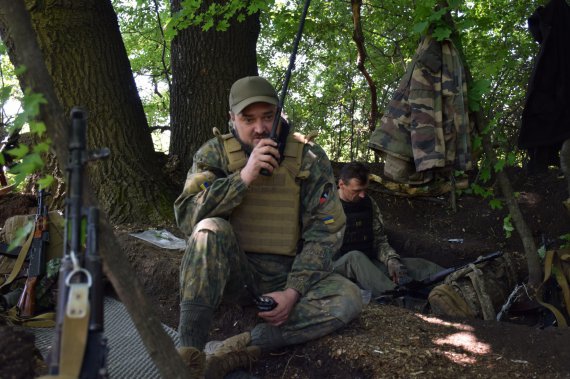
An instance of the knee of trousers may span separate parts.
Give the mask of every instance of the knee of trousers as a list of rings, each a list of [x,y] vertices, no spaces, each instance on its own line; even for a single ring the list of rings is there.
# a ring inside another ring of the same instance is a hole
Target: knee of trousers
[[[336,284],[338,297],[337,295],[334,301],[335,305],[329,308],[330,315],[341,321],[345,324],[347,324],[359,315],[362,310],[363,306],[361,294],[359,287],[356,284],[342,276],[337,274],[331,274],[327,279],[332,279]]]
[[[362,264],[370,263],[369,258],[362,252],[356,250],[352,250],[344,254],[337,259],[334,263],[335,267],[341,266],[350,267],[358,266]]]
[[[370,260],[366,254],[362,252],[357,250],[353,250],[345,254],[347,256],[347,260],[352,263],[355,264],[361,264],[370,263]]]
[[[231,225],[228,221],[222,218],[216,217],[211,218],[207,218],[202,220],[196,224],[191,235],[189,239],[189,243],[192,244],[193,240],[198,240],[204,238],[204,234],[210,234],[214,235],[217,241],[226,242],[230,242],[237,241]]]

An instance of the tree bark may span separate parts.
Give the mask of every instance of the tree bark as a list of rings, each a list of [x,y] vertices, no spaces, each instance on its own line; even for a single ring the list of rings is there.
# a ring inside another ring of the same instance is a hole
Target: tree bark
[[[231,86],[235,80],[245,76],[258,74],[256,51],[256,44],[260,30],[259,13],[248,17],[241,23],[233,19],[228,31],[216,31],[212,28],[205,32],[198,26],[191,26],[179,32],[172,42],[171,64],[173,79],[171,97],[171,135],[170,148],[171,154],[179,156],[183,171],[190,169],[194,154],[203,143],[213,137],[212,128],[217,127],[223,133],[228,131],[229,110],[228,97]],[[181,0],[172,0],[172,12],[178,11],[181,6]],[[205,0],[202,6],[203,10],[216,1]]]
[[[177,192],[160,169],[145,116],[122,40],[116,16],[109,0],[59,0],[39,1],[25,0],[47,69],[53,81],[55,93],[66,113],[74,106],[86,107],[89,115],[88,146],[109,147],[112,156],[92,170],[90,179],[102,207],[108,213],[112,223],[138,222],[142,220],[162,224],[173,219],[172,204]],[[24,58],[21,51],[8,43],[10,59],[16,67],[22,64]]]
[[[170,338],[163,329],[153,309],[142,292],[143,287],[135,275],[114,236],[113,230],[103,211],[100,220],[100,234],[106,238],[100,238],[100,252],[104,262],[105,271],[132,318],[137,328],[150,356],[155,363],[163,378],[186,378],[190,375],[179,357]],[[70,122],[64,115],[64,108],[59,101],[50,75],[44,63],[44,58],[37,43],[36,36],[31,24],[31,20],[22,0],[0,0],[0,21],[2,38],[10,43],[12,48],[18,50],[20,59],[19,64],[25,65],[27,69],[22,75],[21,80],[23,88],[29,88],[35,93],[42,93],[48,103],[40,107],[43,122],[45,122],[48,136],[52,139],[54,149],[61,168],[66,166],[68,155],[68,139],[67,132]],[[85,182],[84,192],[85,203],[97,206],[91,185]],[[94,166],[98,164],[88,166],[87,173],[91,177]]]

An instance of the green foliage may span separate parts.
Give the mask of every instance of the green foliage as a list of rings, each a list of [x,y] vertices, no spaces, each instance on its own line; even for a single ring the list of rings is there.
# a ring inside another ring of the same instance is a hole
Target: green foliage
[[[503,203],[501,200],[494,198],[489,201],[489,203],[490,207],[495,210],[499,210],[503,208]]]
[[[33,135],[37,135],[38,142],[34,145],[19,144],[13,148],[7,149],[3,152],[13,159],[12,166],[7,170],[9,183],[18,186],[30,175],[38,172],[45,166],[41,155],[49,151],[51,141],[45,137],[46,128],[44,123],[36,120],[40,113],[40,106],[47,103],[45,99],[41,94],[32,93],[29,89],[25,90],[23,95],[16,90],[15,81],[15,76],[25,72],[25,67],[12,68],[6,57],[6,50],[2,46],[0,58],[0,74],[2,85],[0,92],[0,101],[1,115],[3,122],[0,128],[0,136],[4,138],[20,132],[25,128]],[[39,179],[40,188],[46,188],[53,182],[53,178],[50,174]],[[4,165],[6,161],[4,155],[0,153],[0,164]],[[16,102],[20,104],[17,110],[15,106]]]
[[[544,260],[546,252],[546,246],[544,245],[542,245],[538,248],[537,253],[539,255],[540,260]]]
[[[561,239],[563,241],[562,248],[570,248],[570,233],[569,233],[562,235],[558,238]]]
[[[34,222],[33,221],[29,221],[24,225],[16,230],[15,237],[9,245],[7,250],[11,250],[19,246],[23,245],[26,238],[33,230],[34,226]]]
[[[468,90],[468,106],[470,111],[475,112],[481,110],[481,103],[483,100],[484,95],[489,93],[491,88],[490,89],[491,82],[486,79],[480,79],[472,82]]]
[[[214,1],[205,2],[201,0],[181,0],[181,10],[174,13],[172,17],[168,22],[166,26],[166,35],[170,40],[176,35],[178,31],[193,26],[200,27],[204,32],[214,27],[218,31],[226,31],[230,24],[230,20],[235,17],[240,22],[244,20],[246,16],[262,11],[267,10],[270,2],[262,0],[250,0],[246,1],[240,0],[233,0],[213,2]]]
[[[505,232],[505,234],[506,238],[510,238],[512,235],[513,230],[514,232],[514,227],[512,224],[512,219],[510,214],[503,219],[503,229]]]
[[[429,31],[439,40],[452,37],[444,16],[448,9],[460,33],[465,57],[475,81],[469,89],[469,106],[471,110],[484,110],[490,126],[488,132],[498,156],[505,160],[494,167],[483,167],[478,179],[484,183],[491,178],[492,172],[522,162],[525,153],[518,151],[516,142],[527,84],[538,48],[527,30],[527,19],[543,1],[533,0],[521,2],[509,0],[448,1],[448,8],[437,9],[438,0],[401,0],[378,2],[363,2],[361,18],[367,57],[364,63],[377,88],[379,112],[384,111],[417,46],[419,35]],[[262,27],[258,43],[259,72],[280,88],[302,9],[302,1],[280,0],[208,0],[183,0],[180,9],[171,14],[169,0],[142,1],[112,0],[150,126],[167,126],[169,122],[170,88],[170,42],[178,30],[189,26],[205,30],[226,30],[232,20],[241,20],[259,11]],[[368,119],[371,107],[370,87],[357,67],[356,45],[352,39],[353,28],[350,2],[312,0],[284,108],[296,128],[303,132],[316,130],[320,132],[317,142],[323,146],[333,160],[371,160],[371,152],[367,145],[371,130]],[[16,81],[2,84],[0,100],[15,97]],[[473,141],[474,150],[480,147],[480,136]],[[3,124],[25,124],[23,119],[17,121]]]

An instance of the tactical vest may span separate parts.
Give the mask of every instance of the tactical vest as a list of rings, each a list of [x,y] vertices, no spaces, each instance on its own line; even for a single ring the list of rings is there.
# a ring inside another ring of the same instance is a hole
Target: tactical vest
[[[230,222],[241,248],[248,253],[265,253],[292,256],[296,255],[300,236],[300,180],[308,177],[308,172],[301,171],[301,165],[304,145],[307,139],[297,134],[290,134],[287,139],[284,154],[284,158],[279,167],[269,176],[260,176],[250,184],[248,191],[240,205],[235,208],[230,218]],[[231,133],[221,136],[226,154],[228,158],[228,171],[233,172],[237,171],[244,167],[247,161],[247,157],[237,139]]]
[[[346,202],[341,200],[344,211],[346,215],[346,229],[344,239],[340,251],[343,254],[353,250],[357,250],[362,252],[374,259],[373,248],[373,217],[372,202],[369,196],[366,196],[358,202]]]

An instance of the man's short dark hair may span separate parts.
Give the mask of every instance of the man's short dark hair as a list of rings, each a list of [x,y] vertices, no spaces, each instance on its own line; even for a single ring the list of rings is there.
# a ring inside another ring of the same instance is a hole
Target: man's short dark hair
[[[347,185],[352,178],[356,179],[363,184],[368,182],[370,170],[367,166],[359,162],[351,162],[344,165],[341,169],[339,174],[339,178]]]

